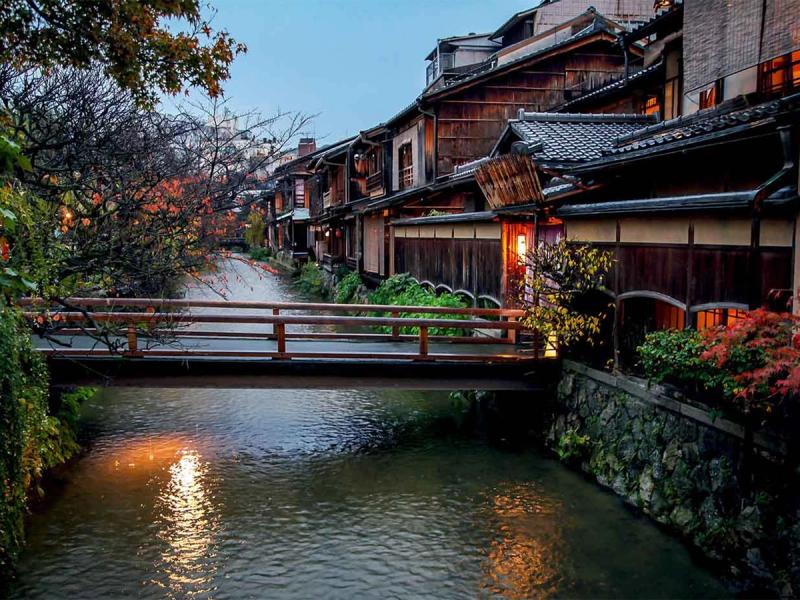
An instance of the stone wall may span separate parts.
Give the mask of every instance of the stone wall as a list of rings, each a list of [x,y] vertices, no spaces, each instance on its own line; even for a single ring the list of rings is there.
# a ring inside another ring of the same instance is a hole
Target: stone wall
[[[557,392],[557,400],[547,436],[548,446],[643,512],[679,534],[719,564],[733,580],[748,590],[791,598],[800,592],[800,504],[796,464],[788,459],[782,446],[763,432],[756,435],[754,445],[745,444],[743,427],[678,399],[663,388],[648,388],[645,382],[631,378],[616,377],[567,361]]]

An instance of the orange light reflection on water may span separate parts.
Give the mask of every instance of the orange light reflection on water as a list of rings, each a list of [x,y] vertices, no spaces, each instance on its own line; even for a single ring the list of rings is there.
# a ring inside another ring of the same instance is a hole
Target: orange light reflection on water
[[[489,545],[483,567],[481,589],[492,594],[514,599],[543,598],[552,597],[562,590],[563,577],[564,543],[562,525],[563,507],[556,502],[543,500],[534,487],[529,485],[513,485],[495,492],[489,500],[492,517],[495,527],[494,535]]]
[[[127,440],[115,449],[112,460],[104,466],[117,487],[131,488],[131,494],[144,487],[153,489],[155,493],[150,525],[155,530],[155,539],[149,539],[140,547],[139,555],[153,557],[154,572],[146,583],[159,587],[169,597],[209,596],[213,587],[213,579],[217,569],[215,543],[219,528],[219,506],[214,494],[212,476],[209,472],[209,464],[203,457],[196,442],[187,436],[173,435],[157,435]]]

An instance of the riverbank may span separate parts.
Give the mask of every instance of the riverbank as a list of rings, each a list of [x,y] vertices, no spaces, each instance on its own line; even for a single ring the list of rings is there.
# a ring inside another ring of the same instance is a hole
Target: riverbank
[[[796,464],[779,440],[764,432],[756,435],[754,448],[748,447],[742,427],[681,399],[666,389],[631,377],[614,376],[565,360],[563,374],[547,418],[542,421],[545,447],[646,515],[692,545],[726,572],[727,576],[749,595],[795,597],[800,589],[800,487]]]
[[[3,306],[0,310],[0,481],[2,485],[2,501],[0,505],[0,583],[10,577],[25,543],[25,524],[31,502],[41,497],[44,492],[40,484],[49,471],[65,463],[78,452],[77,433],[81,404],[95,393],[89,388],[58,392],[51,390],[45,360],[32,346],[28,328],[15,309]]]

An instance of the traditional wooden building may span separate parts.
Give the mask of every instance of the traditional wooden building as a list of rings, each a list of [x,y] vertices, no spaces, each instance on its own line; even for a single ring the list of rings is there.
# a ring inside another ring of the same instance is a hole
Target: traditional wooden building
[[[475,165],[486,158],[510,119],[521,109],[541,111],[560,104],[592,86],[624,76],[627,59],[620,38],[628,30],[591,8],[575,8],[581,3],[567,2],[560,7],[571,15],[551,28],[533,28],[529,33],[503,42],[503,31],[517,31],[508,23],[492,35],[497,49],[486,60],[441,71],[432,81],[417,101],[380,126],[362,134],[361,140],[381,144],[384,189],[379,193],[353,207],[362,225],[361,267],[366,276],[382,277],[402,269],[422,278],[439,278],[431,283],[448,288],[462,287],[474,297],[489,296],[501,302],[504,285],[484,286],[477,275],[468,280],[438,267],[422,271],[425,261],[410,257],[400,246],[411,248],[413,242],[396,242],[391,223],[403,219],[436,218],[446,215],[481,212],[486,201],[474,178]],[[468,41],[486,51],[488,36],[477,36],[468,40],[440,40],[436,50],[439,57],[446,48],[455,54],[453,61],[463,49],[456,45]],[[653,11],[639,3],[629,3],[623,15],[644,21]],[[515,17],[520,24],[538,14],[535,10]],[[642,56],[644,50],[631,43],[627,54]],[[474,273],[491,272],[470,263],[464,269]],[[491,268],[504,272],[501,261]],[[460,263],[453,263],[455,270],[463,270]],[[629,10],[634,4],[639,6],[638,12]]]
[[[309,196],[306,184],[311,175],[307,166],[317,151],[315,139],[311,138],[301,138],[296,152],[297,157],[276,167],[270,176],[266,186],[267,216],[266,220],[267,234],[267,241],[271,249],[276,252],[282,252],[293,259],[304,260],[308,258],[309,252],[313,246],[310,231]]]
[[[584,121],[587,128],[572,135],[575,150],[588,148],[597,123],[615,119],[614,114],[571,114],[532,116],[537,128],[527,127],[525,115],[510,124],[494,151],[508,161],[508,152],[526,155],[547,190],[563,184],[562,191],[552,194],[509,194],[508,207],[494,211],[504,215],[532,215],[537,224],[534,240],[552,237],[553,227],[570,241],[591,243],[613,253],[615,261],[608,287],[608,298],[595,301],[612,303],[613,347],[616,362],[630,365],[645,332],[656,329],[712,326],[741,317],[741,311],[761,306],[784,310],[800,285],[797,255],[798,173],[797,137],[800,129],[800,69],[795,58],[799,38],[782,35],[784,25],[769,19],[777,8],[768,1],[758,13],[738,12],[718,3],[716,12],[689,2],[677,3],[628,38],[646,35],[658,48],[660,68],[595,90],[567,105],[594,111],[614,108],[635,109],[642,115],[616,115],[621,120],[658,118],[647,110],[646,93],[653,93],[659,104],[678,116],[607,135],[590,155],[568,165],[547,157],[547,131],[538,121],[557,123],[562,119]],[[765,48],[769,39],[781,38],[786,44],[772,47],[778,56],[754,53],[732,73],[688,58],[689,48],[697,48],[696,34],[707,40],[706,28],[688,19],[734,21],[744,29],[723,30],[717,44],[735,50],[743,41],[742,30],[760,35]],[[680,82],[674,83],[668,56],[686,56]],[[501,173],[499,187],[511,189],[509,180],[522,176],[519,167]],[[693,67],[715,76],[714,85],[700,84],[701,95],[696,95],[698,76]],[[686,90],[677,101],[670,95],[674,89]],[[676,40],[684,40],[679,48],[672,46]]]

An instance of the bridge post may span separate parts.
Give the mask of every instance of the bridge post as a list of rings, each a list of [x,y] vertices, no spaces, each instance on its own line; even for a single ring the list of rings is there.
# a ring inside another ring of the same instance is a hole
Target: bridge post
[[[280,355],[285,355],[286,351],[286,344],[285,323],[277,323],[274,325],[277,335],[277,350]]]
[[[138,352],[138,339],[135,324],[130,323],[127,328],[127,335],[128,353],[133,354]]]
[[[508,339],[511,344],[517,344],[518,338],[518,330],[514,329],[508,329]],[[516,317],[510,316],[507,319],[509,323],[516,322]]]
[[[277,334],[277,324],[273,324],[272,327],[272,334],[274,338]],[[279,316],[280,314],[280,309],[278,308],[273,308],[272,311],[273,316]]]
[[[419,341],[419,353],[421,357],[427,357],[429,348],[428,339],[428,326],[420,326]]]
[[[391,331],[391,335],[392,339],[399,339],[400,334],[400,330],[399,326],[392,326]],[[399,318],[400,314],[400,313],[396,311],[392,311],[394,312],[391,312],[391,317],[394,318]]]

